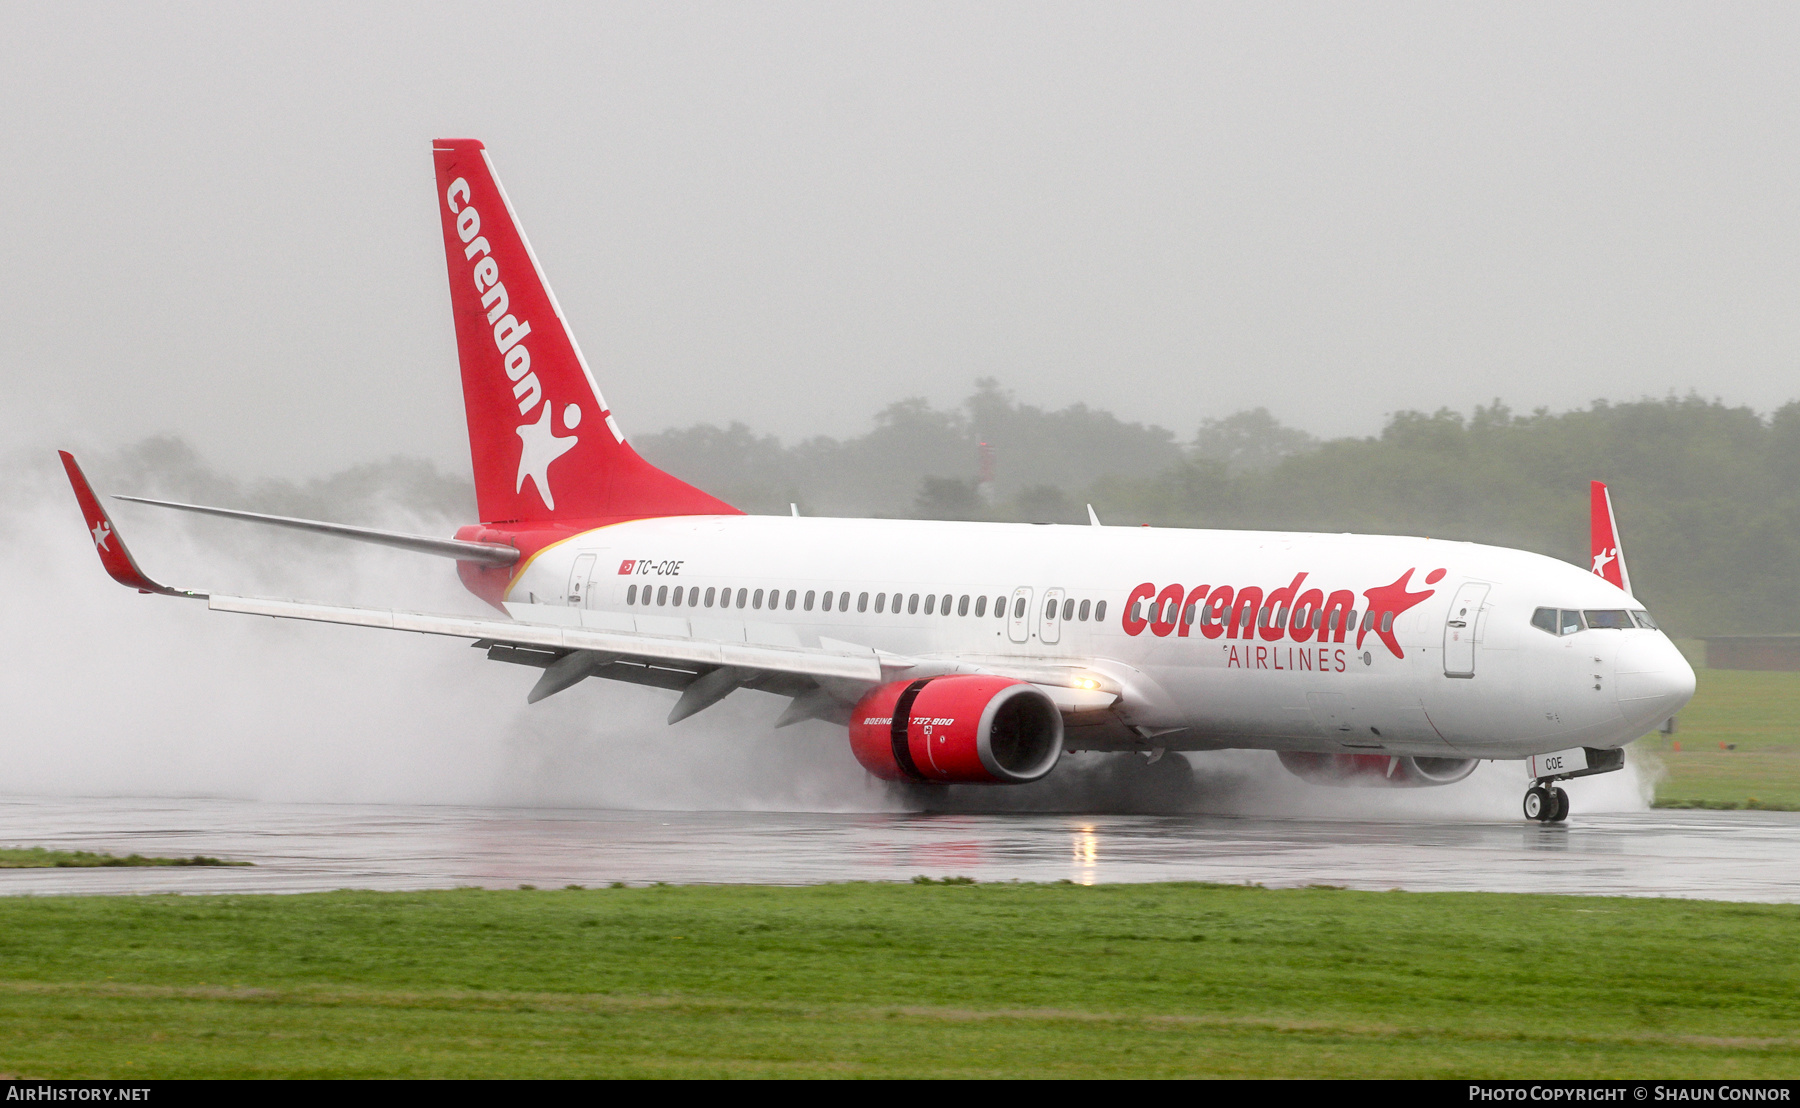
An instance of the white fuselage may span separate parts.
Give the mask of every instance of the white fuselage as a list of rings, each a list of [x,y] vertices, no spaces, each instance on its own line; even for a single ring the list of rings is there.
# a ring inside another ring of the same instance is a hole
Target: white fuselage
[[[506,599],[519,618],[684,637],[810,647],[844,645],[955,666],[1071,667],[1094,673],[1125,694],[1120,710],[1099,726],[1070,726],[1069,747],[1104,749],[1253,747],[1322,752],[1510,759],[1575,746],[1616,747],[1656,728],[1692,696],[1694,673],[1665,634],[1636,625],[1555,633],[1532,625],[1536,609],[1642,612],[1642,604],[1595,575],[1541,555],[1468,543],[1384,536],[749,516],[704,516],[640,520],[587,531],[539,552],[516,576]],[[1276,599],[1207,610],[1222,585]],[[1300,600],[1315,588],[1320,602],[1348,593],[1354,617],[1338,608],[1314,617]]]

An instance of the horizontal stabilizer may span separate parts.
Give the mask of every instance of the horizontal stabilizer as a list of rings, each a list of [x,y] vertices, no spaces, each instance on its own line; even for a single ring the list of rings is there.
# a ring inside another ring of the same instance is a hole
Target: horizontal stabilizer
[[[115,494],[116,499],[231,519],[284,527],[492,566],[510,566],[518,561],[521,553],[513,546],[416,535],[322,521],[318,521]]]

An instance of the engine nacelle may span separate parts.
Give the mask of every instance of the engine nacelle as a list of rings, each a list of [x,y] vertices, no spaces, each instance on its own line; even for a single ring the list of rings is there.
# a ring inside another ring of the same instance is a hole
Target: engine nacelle
[[[1278,753],[1282,765],[1293,774],[1315,784],[1356,787],[1424,787],[1450,784],[1468,777],[1476,769],[1477,759],[1375,755],[1331,754],[1284,751]]]
[[[1063,722],[1058,708],[1044,692],[1026,681],[981,675],[950,675],[884,685],[869,692],[854,707],[849,729],[852,751],[860,763],[876,776],[895,781],[985,784],[1023,784],[1041,779],[1055,767],[1063,748]]]

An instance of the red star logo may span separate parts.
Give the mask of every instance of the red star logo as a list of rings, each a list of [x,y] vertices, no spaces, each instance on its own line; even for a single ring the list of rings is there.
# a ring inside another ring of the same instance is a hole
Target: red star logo
[[[1395,658],[1403,658],[1403,652],[1392,630],[1392,621],[1388,617],[1389,612],[1395,620],[1400,614],[1435,594],[1434,588],[1420,593],[1409,593],[1406,588],[1414,569],[1409,569],[1390,585],[1364,590],[1363,594],[1368,602],[1368,610],[1374,614],[1374,620],[1365,620],[1357,635],[1356,646],[1360,650],[1365,637],[1372,629]],[[1437,571],[1427,580],[1441,577],[1443,571]]]

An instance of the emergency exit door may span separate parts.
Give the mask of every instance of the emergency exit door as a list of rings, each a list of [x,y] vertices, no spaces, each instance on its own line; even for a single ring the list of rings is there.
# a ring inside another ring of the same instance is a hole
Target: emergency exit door
[[[1039,636],[1041,641],[1052,645],[1060,641],[1061,615],[1065,594],[1063,589],[1046,589],[1045,604],[1040,625]]]
[[[1030,588],[1021,587],[1015,590],[1010,601],[1008,616],[1009,638],[1016,643],[1026,643],[1029,639],[1032,619],[1031,604],[1032,592]]]

